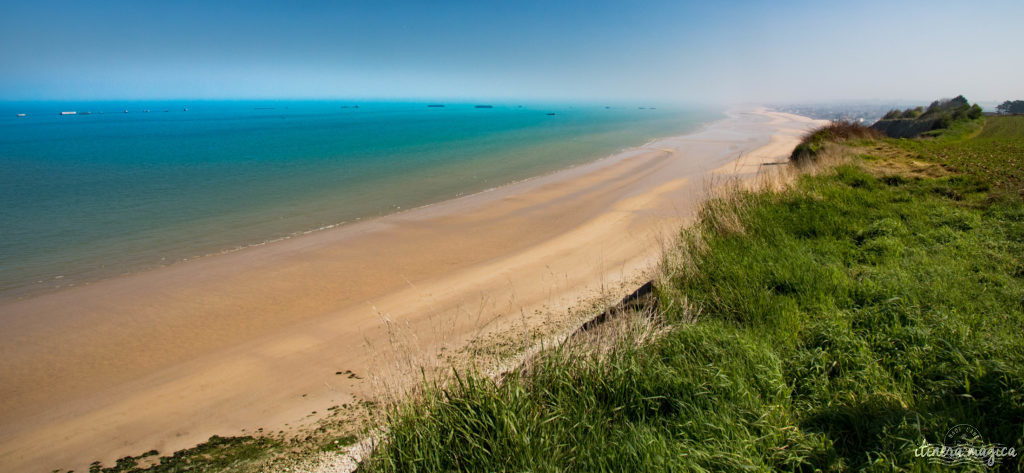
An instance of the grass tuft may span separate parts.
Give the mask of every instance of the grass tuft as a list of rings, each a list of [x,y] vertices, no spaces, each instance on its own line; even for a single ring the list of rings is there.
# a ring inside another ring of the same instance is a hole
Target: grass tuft
[[[790,161],[798,165],[805,165],[815,162],[829,144],[835,144],[849,141],[877,139],[883,136],[880,131],[855,123],[846,121],[836,120],[827,125],[814,130],[804,136],[790,156]]]

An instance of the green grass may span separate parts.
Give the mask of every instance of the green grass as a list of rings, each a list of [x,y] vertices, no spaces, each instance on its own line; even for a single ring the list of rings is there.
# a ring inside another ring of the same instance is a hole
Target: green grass
[[[1024,344],[1019,337],[1024,331],[1024,273],[1020,256],[1024,254],[1024,207],[1018,202],[988,201],[988,185],[978,178],[961,176],[913,181],[892,176],[874,177],[855,166],[844,166],[828,177],[804,178],[797,193],[747,195],[742,203],[746,232],[742,235],[721,235],[706,227],[701,231],[710,243],[697,262],[698,271],[680,275],[664,297],[671,300],[686,296],[709,313],[768,340],[783,363],[796,423],[803,431],[823,433],[830,441],[836,465],[858,468],[879,464],[912,466],[910,447],[924,440],[937,442],[951,426],[964,422],[976,426],[990,441],[1020,445],[1024,423]]]
[[[854,163],[819,176],[802,176],[794,189],[776,193],[747,193],[709,206],[697,227],[683,234],[681,250],[689,256],[657,290],[670,329],[645,344],[623,339],[607,354],[563,348],[546,351],[533,368],[510,374],[500,383],[474,373],[461,375],[452,387],[429,386],[424,398],[392,412],[388,441],[364,467],[371,471],[943,471],[949,469],[914,457],[914,448],[925,442],[940,443],[949,428],[964,422],[977,428],[987,442],[1024,447],[1024,203],[992,194],[1000,182],[982,171],[931,179],[870,174]],[[1013,459],[993,470],[1016,471],[1022,465]],[[687,323],[697,309],[700,315],[696,323]]]
[[[984,138],[1015,139],[1019,139],[1024,136],[1024,115],[1019,115],[1015,116],[997,116],[987,117],[984,129],[979,137]]]
[[[897,145],[909,151],[915,152],[925,159],[949,165],[962,172],[984,179],[997,189],[1010,194],[1024,197],[1024,116],[992,116],[984,118],[984,123],[979,131],[978,126],[970,127],[970,122],[944,136],[931,140],[891,140]]]

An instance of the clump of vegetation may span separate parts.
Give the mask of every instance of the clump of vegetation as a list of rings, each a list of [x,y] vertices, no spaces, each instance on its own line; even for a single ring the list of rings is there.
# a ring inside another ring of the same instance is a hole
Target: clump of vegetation
[[[267,437],[254,437],[250,436],[232,437],[212,436],[207,442],[192,448],[179,451],[169,456],[155,458],[159,453],[153,450],[136,457],[125,457],[118,460],[114,466],[104,467],[98,462],[94,462],[89,469],[89,473],[136,473],[144,471],[150,473],[165,473],[219,471],[225,471],[236,467],[242,463],[251,463],[254,459],[266,457],[282,445],[281,441]]]
[[[996,107],[996,111],[1001,114],[1024,114],[1024,100],[1012,100],[1014,101],[1007,100],[1001,104]]]
[[[900,111],[895,109],[890,111],[872,126],[891,137],[901,138],[910,138],[925,134],[937,135],[959,122],[979,119],[983,113],[982,108],[976,104],[971,105],[965,97],[960,95],[951,99],[944,99],[933,101],[927,109],[920,107]]]
[[[919,118],[928,118],[942,116],[951,118],[955,120],[966,118],[979,118],[983,110],[977,104],[971,105],[964,96],[960,95],[952,99],[944,99],[933,101]]]
[[[300,468],[312,468],[320,455],[347,452],[367,430],[361,420],[367,417],[373,403],[363,401],[356,404],[345,404],[328,408],[330,414],[315,424],[293,432],[264,433],[261,427],[257,435],[228,437],[214,435],[205,442],[194,447],[180,450],[168,455],[161,455],[155,449],[137,456],[128,456],[118,459],[113,466],[105,466],[98,461],[89,466],[89,473],[176,473],[189,472],[258,473],[288,471],[305,471]]]
[[[432,386],[424,400],[393,411],[388,439],[365,467],[371,471],[746,471],[945,470],[914,455],[923,442],[939,443],[953,426],[969,423],[989,441],[1024,450],[1024,268],[1024,201],[1000,193],[992,175],[981,172],[920,174],[891,172],[881,163],[893,155],[916,156],[890,141],[877,141],[856,151],[866,156],[815,176],[805,175],[790,190],[744,193],[708,206],[697,225],[683,234],[679,251],[686,255],[656,289],[667,329],[641,343],[626,339],[601,353],[566,353],[564,347],[544,352],[533,364],[498,381],[475,373],[460,375],[452,386]],[[1017,472],[1021,464],[1015,456],[992,469]],[[736,225],[718,225],[727,211]],[[953,143],[949,138],[931,141],[936,146]],[[992,155],[989,162],[1008,159],[1007,155]],[[1007,128],[989,132],[1003,137]]]
[[[909,108],[903,111],[896,109],[892,109],[881,118],[883,119],[915,119],[919,117],[923,114],[924,110],[923,106],[919,106],[914,108]]]
[[[804,136],[791,155],[790,160],[798,165],[802,165],[816,161],[826,145],[846,142],[852,140],[877,139],[883,135],[876,130],[856,123],[845,121],[833,121],[828,125],[815,130]]]

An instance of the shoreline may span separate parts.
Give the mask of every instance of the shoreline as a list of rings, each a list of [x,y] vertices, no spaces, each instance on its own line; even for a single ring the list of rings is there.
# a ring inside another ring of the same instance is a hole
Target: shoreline
[[[486,331],[493,333],[519,314],[545,308],[557,314],[599,288],[613,287],[642,271],[658,256],[658,238],[684,224],[701,198],[703,181],[742,157],[772,159],[816,121],[787,114],[761,111],[732,113],[687,135],[656,140],[606,158],[461,197],[379,217],[29,298],[0,303],[0,309],[11,316],[0,322],[0,354],[9,361],[0,370],[8,385],[0,389],[0,464],[6,469],[80,468],[96,459],[104,462],[156,448],[163,454],[198,443],[213,435],[233,435],[263,427],[272,430],[308,421],[310,412],[363,397],[370,388],[366,383],[333,375],[346,368],[367,378],[389,336],[381,320],[402,324],[420,340],[415,350],[426,356],[447,345],[458,346]]]
[[[74,287],[141,273],[180,263],[233,252],[344,225],[377,218],[486,191],[613,156],[650,140],[648,136],[686,134],[722,115],[703,109],[681,109],[670,112],[676,126],[665,126],[665,117],[655,118],[646,129],[632,118],[609,118],[604,110],[602,120],[626,120],[619,128],[608,128],[606,123],[582,135],[598,144],[572,147],[564,153],[553,151],[578,141],[560,130],[550,137],[539,131],[520,140],[495,146],[474,142],[465,144],[471,152],[454,155],[479,157],[466,160],[461,158],[420,166],[421,154],[431,161],[431,150],[406,150],[406,144],[373,159],[386,159],[390,154],[410,152],[409,169],[370,176],[361,190],[350,190],[352,182],[331,182],[329,188],[309,174],[312,192],[264,199],[250,206],[232,204],[216,215],[202,214],[183,221],[180,217],[194,211],[177,214],[175,208],[206,207],[192,199],[177,200],[169,196],[153,200],[163,202],[162,209],[176,218],[153,217],[151,225],[124,228],[121,209],[112,210],[112,223],[121,229],[101,235],[95,231],[79,241],[46,233],[53,225],[35,232],[16,232],[9,243],[11,254],[17,256],[1,275],[0,302],[30,298]],[[501,166],[494,156],[542,156],[523,160],[523,166]],[[219,111],[215,119],[253,118]],[[299,120],[319,115],[308,110],[300,110]],[[368,110],[371,118],[382,111],[393,113],[387,108]],[[238,192],[224,194],[225,200],[236,200]],[[590,121],[594,109],[579,115]],[[151,218],[135,216],[135,222],[148,222]],[[93,216],[88,221],[103,221],[105,215]],[[80,233],[72,229],[63,231],[63,235]],[[40,242],[37,248],[22,241]],[[272,188],[268,195],[286,191]],[[164,211],[152,211],[149,215],[160,216]],[[53,218],[57,223],[74,219]],[[524,110],[517,115],[537,114]],[[391,187],[387,192],[372,191]],[[412,111],[402,107],[404,115]],[[474,169],[461,173],[460,169]]]
[[[7,302],[36,298],[59,291],[67,290],[77,286],[85,286],[128,277],[206,258],[230,254],[252,248],[260,247],[321,232],[339,229],[343,227],[418,211],[430,207],[460,200],[478,198],[484,194],[500,190],[506,187],[524,184],[534,180],[571,171],[580,167],[594,165],[620,157],[627,152],[642,149],[658,141],[673,137],[663,137],[649,140],[641,145],[624,148],[602,157],[556,169],[532,176],[514,179],[505,183],[478,190],[463,192],[449,198],[418,205],[384,214],[359,217],[313,228],[294,231],[282,236],[278,236],[253,243],[244,243],[230,248],[182,258],[174,261],[144,267],[120,274],[45,288],[31,288],[27,286],[16,287],[10,291],[15,294],[9,297],[0,296],[0,306]],[[708,126],[723,119],[718,119],[699,124],[696,129],[685,135],[699,132]],[[49,281],[63,279],[65,275],[54,275]]]

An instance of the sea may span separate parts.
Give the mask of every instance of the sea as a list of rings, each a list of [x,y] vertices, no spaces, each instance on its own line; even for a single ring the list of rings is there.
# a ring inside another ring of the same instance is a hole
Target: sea
[[[373,218],[477,192],[599,159],[660,137],[682,135],[722,115],[716,111],[690,107],[635,105],[509,103],[321,101],[0,102],[0,300],[21,298]]]

